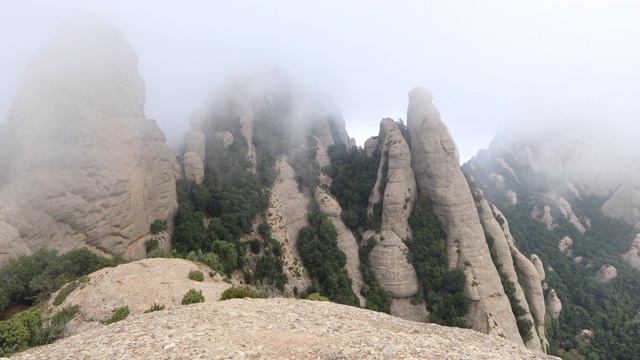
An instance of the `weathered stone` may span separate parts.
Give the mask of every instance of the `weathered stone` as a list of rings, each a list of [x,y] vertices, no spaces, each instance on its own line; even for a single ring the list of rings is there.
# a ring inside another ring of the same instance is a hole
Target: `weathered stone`
[[[365,300],[360,293],[364,281],[360,271],[359,246],[353,234],[346,226],[341,218],[342,209],[334,197],[321,188],[317,188],[315,195],[315,199],[318,204],[320,211],[327,215],[337,231],[337,243],[339,248],[344,252],[347,257],[347,261],[345,267],[352,281],[352,288],[354,292],[359,299],[362,306],[364,306]]]
[[[33,253],[27,246],[22,243],[18,231],[10,225],[0,221],[0,268],[7,264],[10,260],[22,255],[29,255]]]
[[[278,173],[278,177],[271,189],[271,199],[268,211],[268,221],[271,227],[272,237],[283,244],[285,261],[290,264],[302,264],[301,258],[297,248],[297,240],[300,229],[308,224],[308,208],[311,198],[303,192],[299,192],[294,169],[288,164],[285,157],[280,156],[275,165]],[[309,274],[305,267],[301,265],[294,267],[292,272],[288,267],[283,267],[283,271],[287,274],[290,288],[306,289],[311,283]]]
[[[537,272],[540,280],[541,281],[545,280],[545,273],[543,264],[539,257],[535,254],[531,254],[530,258],[531,261],[535,267]]]
[[[563,253],[568,256],[571,255],[571,246],[573,245],[573,241],[569,236],[565,236],[559,241],[558,245],[558,249]]]
[[[222,143],[224,148],[227,149],[234,143],[234,138],[232,134],[228,131],[223,131],[221,132],[216,132],[214,133],[217,139]]]
[[[232,286],[224,282],[222,276],[207,277],[201,282],[190,280],[188,276],[191,270],[199,270],[204,273],[209,269],[205,266],[199,265],[186,260],[154,258],[137,261],[111,268],[102,269],[89,275],[89,281],[83,284],[68,295],[61,305],[55,306],[49,302],[45,305],[54,313],[68,306],[79,305],[78,316],[68,325],[67,330],[70,335],[77,334],[96,328],[100,329],[106,327],[100,322],[108,319],[114,310],[123,306],[129,306],[130,315],[138,315],[149,309],[155,304],[164,306],[166,310],[181,306],[182,297],[192,288],[202,292],[206,302],[218,301],[222,292]],[[54,299],[56,293],[49,299]]]
[[[204,164],[202,159],[197,153],[193,152],[188,152],[183,155],[183,163],[185,178],[188,180],[194,181],[196,184],[200,184],[204,178]]]
[[[608,264],[604,264],[596,273],[596,278],[601,282],[610,282],[617,277],[618,273],[617,274],[617,269],[612,265]]]
[[[199,358],[204,359],[237,358],[350,359],[467,359],[471,360],[490,359],[555,359],[550,356],[533,352],[497,336],[488,336],[471,330],[407,321],[385,314],[328,302],[273,298],[269,299],[238,299],[189,305],[142,315],[133,315],[119,322],[13,355],[12,359],[60,359],[83,358],[92,359]],[[209,339],[227,339],[224,341],[209,341]]]
[[[185,136],[185,144],[184,153],[192,152],[196,153],[203,161],[205,158],[205,134],[201,131],[189,131]],[[232,135],[231,134],[227,132],[228,135]],[[221,134],[223,136],[227,136],[222,134]],[[229,146],[225,146],[225,148]]]
[[[368,138],[365,142],[364,145],[365,154],[369,157],[373,157],[373,154],[375,151],[379,146],[379,140],[377,136],[376,136]]]
[[[486,200],[483,198],[475,204],[482,210],[479,212],[485,233],[493,238],[493,246],[497,256],[497,260],[502,266],[501,270],[506,274],[514,286],[516,298],[520,301],[520,305],[528,311],[524,317],[530,321],[539,329],[543,331],[540,335],[543,340],[539,337],[539,331],[531,331],[532,338],[525,345],[530,349],[537,351],[543,351],[541,344],[545,344],[544,331],[544,300],[540,280],[533,264],[521,254],[514,244],[508,227],[508,223],[502,214],[494,207],[492,208]],[[502,225],[495,218],[501,217]],[[513,260],[514,256],[516,260],[515,265]]]
[[[167,220],[171,227],[174,212],[177,206],[175,182],[179,164],[165,143],[165,136],[154,121],[146,118],[143,111],[145,99],[144,83],[138,72],[138,58],[122,33],[99,19],[79,26],[74,24],[65,29],[40,50],[27,69],[24,84],[9,118],[17,150],[12,159],[11,181],[3,187],[0,197],[0,219],[12,226],[19,232],[22,242],[32,250],[46,247],[66,251],[79,247],[88,247],[100,253],[130,256],[145,246],[140,240],[149,232],[150,223],[157,219]]]
[[[408,250],[406,246],[403,242],[393,231],[385,230],[378,239],[378,243],[374,248],[369,255],[372,267],[381,286],[390,293],[393,298],[407,298],[413,296],[418,290],[418,282],[416,273],[413,267],[407,260],[407,254]],[[369,235],[370,234],[365,234],[365,238]]]
[[[416,88],[410,92],[407,125],[411,140],[412,165],[420,192],[431,199],[434,211],[443,225],[447,236],[449,268],[463,268],[466,261],[472,264],[472,272],[478,280],[477,290],[480,300],[472,301],[466,318],[475,330],[487,333],[491,330],[487,322],[490,313],[507,338],[519,344],[524,344],[518,332],[514,315],[511,311],[510,304],[505,294],[497,271],[492,261],[477,211],[467,181],[460,169],[457,148],[432,101],[432,95],[427,90]]]
[[[545,305],[548,313],[550,314],[551,318],[557,320],[559,316],[562,309],[562,305],[561,301],[558,297],[555,290],[551,289],[548,293],[546,298]]]

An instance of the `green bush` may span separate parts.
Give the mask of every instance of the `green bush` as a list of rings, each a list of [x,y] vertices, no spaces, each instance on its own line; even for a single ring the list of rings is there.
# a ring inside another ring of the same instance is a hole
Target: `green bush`
[[[165,307],[166,306],[155,303],[150,308],[144,311],[144,314],[146,314],[151,312],[160,311],[165,309]]]
[[[67,296],[80,285],[77,281],[74,281],[70,283],[60,291],[53,301],[53,305],[57,306],[63,303]]]
[[[128,306],[124,306],[114,310],[114,311],[112,316],[103,323],[106,325],[120,321],[124,319],[129,315],[130,311],[129,307]]]
[[[318,292],[310,294],[307,298],[308,300],[319,301],[329,301],[329,299],[327,297],[321,296]]]
[[[260,253],[261,248],[261,244],[259,240],[257,239],[253,239],[249,242],[250,246],[250,251],[251,249],[252,253],[256,254],[256,255]]]
[[[157,234],[161,232],[166,230],[168,227],[167,221],[166,220],[156,219],[150,226],[150,232],[154,234]]]
[[[10,319],[0,322],[0,356],[10,356],[11,354],[25,350],[30,347],[41,344],[40,337],[43,323],[42,310],[39,306],[15,315]]]
[[[181,302],[183,306],[184,305],[205,302],[205,299],[203,295],[201,289],[200,291],[196,291],[196,290],[192,288],[185,294]]]
[[[30,305],[45,300],[54,292],[59,289],[65,284],[79,277],[109,266],[115,266],[125,262],[122,258],[116,257],[109,259],[99,256],[86,248],[72,250],[60,256],[56,250],[40,249],[31,255],[19,257],[10,261],[6,266],[0,269],[0,311],[4,310],[8,305],[11,299],[19,303]]]
[[[159,241],[156,237],[148,239],[145,243],[146,253],[149,254],[153,252],[155,250],[159,249]]]
[[[220,300],[226,300],[236,298],[258,298],[258,293],[254,289],[248,286],[233,286],[229,288],[222,293]]]
[[[196,281],[202,282],[204,279],[204,275],[201,271],[197,270],[191,270],[188,275],[189,279]]]

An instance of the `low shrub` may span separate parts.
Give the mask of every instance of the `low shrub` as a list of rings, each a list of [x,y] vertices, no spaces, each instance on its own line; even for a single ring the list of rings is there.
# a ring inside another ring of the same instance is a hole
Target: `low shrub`
[[[106,325],[120,321],[124,319],[129,315],[130,311],[129,307],[128,306],[124,306],[114,310],[114,311],[112,316],[103,323]]]
[[[252,288],[248,286],[233,286],[229,288],[222,293],[220,300],[224,300],[236,298],[255,298],[259,297],[257,292]]]
[[[156,219],[150,226],[150,232],[154,234],[157,234],[168,229],[168,225],[166,220]]]
[[[202,282],[204,279],[204,275],[201,271],[197,270],[191,270],[188,275],[189,279],[196,281]]]
[[[311,293],[307,298],[308,300],[319,301],[328,301],[330,300],[326,297],[322,296],[318,293]]]
[[[205,302],[205,299],[203,295],[201,289],[200,291],[196,291],[196,290],[192,288],[185,294],[181,302],[183,306],[184,305]]]
[[[68,295],[69,294],[79,286],[79,283],[76,281],[74,281],[70,283],[60,291],[53,301],[53,305],[57,306],[63,303]]]
[[[144,311],[144,314],[146,314],[151,312],[160,311],[165,309],[165,307],[166,306],[155,303],[150,308]]]

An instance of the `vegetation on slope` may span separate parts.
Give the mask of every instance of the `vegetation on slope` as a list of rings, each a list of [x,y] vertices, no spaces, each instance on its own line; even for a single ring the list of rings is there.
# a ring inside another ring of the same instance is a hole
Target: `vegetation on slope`
[[[546,280],[550,288],[555,289],[563,307],[558,321],[549,319],[545,333],[550,344],[549,353],[567,359],[635,359],[640,352],[640,344],[637,340],[640,335],[640,323],[634,320],[640,308],[640,275],[620,258],[620,254],[627,251],[634,234],[632,227],[621,221],[604,216],[600,210],[604,199],[584,194],[579,199],[552,177],[534,173],[506,157],[509,163],[518,175],[522,183],[518,182],[507,172],[503,173],[509,189],[516,191],[519,202],[512,206],[503,194],[490,186],[483,188],[485,196],[498,206],[509,220],[510,229],[519,249],[526,255],[536,253],[547,267]],[[591,227],[583,235],[559,213],[541,194],[557,188],[571,204],[577,216],[591,219]],[[558,226],[550,231],[540,221],[531,218],[531,210],[535,206],[542,207],[549,204],[552,209],[552,215]],[[618,269],[618,277],[609,283],[599,283],[594,274],[603,264],[611,264]],[[573,241],[571,258],[558,251],[558,240],[569,235]],[[488,174],[499,167],[476,170],[474,177],[488,182]],[[592,330],[593,334],[589,339],[582,339],[576,335],[584,329]],[[573,259],[581,255],[584,259],[579,263]]]
[[[425,195],[419,195],[409,219],[409,224],[414,234],[406,243],[409,250],[409,257],[416,271],[421,286],[416,300],[426,300],[426,306],[430,313],[430,321],[443,325],[461,327],[471,327],[462,318],[467,312],[469,305],[469,301],[464,294],[464,289],[466,278],[464,271],[460,269],[449,270],[446,241],[446,235],[433,210],[430,200]]]
[[[309,225],[302,228],[299,233],[297,244],[303,263],[317,283],[320,294],[335,302],[349,305],[360,306],[359,300],[352,290],[352,281],[345,269],[347,257],[337,244],[337,231],[326,215],[317,210],[312,210],[309,215]],[[314,288],[308,292],[316,292]]]

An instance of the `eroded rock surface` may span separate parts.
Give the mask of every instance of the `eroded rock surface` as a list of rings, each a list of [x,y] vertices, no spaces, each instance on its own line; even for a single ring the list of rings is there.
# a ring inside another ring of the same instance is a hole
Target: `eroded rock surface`
[[[6,265],[9,261],[22,255],[29,255],[33,253],[29,248],[20,241],[20,237],[18,231],[7,223],[0,222],[0,267]]]
[[[548,293],[545,300],[545,304],[547,311],[553,319],[558,319],[562,309],[562,305],[561,301],[558,297],[555,290],[551,289]]]
[[[105,327],[101,322],[111,317],[113,311],[119,307],[128,306],[130,311],[130,315],[138,315],[149,309],[155,304],[162,305],[167,309],[180,307],[183,296],[192,288],[202,292],[206,302],[214,302],[219,300],[222,292],[231,286],[222,280],[222,276],[218,274],[213,277],[209,276],[209,270],[206,266],[198,265],[187,260],[154,258],[137,261],[111,268],[102,269],[89,275],[89,281],[81,285],[69,294],[61,305],[53,306],[50,302],[46,305],[53,312],[57,312],[65,307],[75,305],[79,306],[78,314],[68,326],[67,330],[72,334],[78,334],[94,329],[101,329]],[[201,270],[204,275],[204,281],[200,282],[189,279],[190,270]],[[54,299],[57,293],[50,298]]]
[[[88,247],[100,253],[133,256],[144,252],[144,244],[140,241],[149,231],[150,224],[157,219],[167,220],[171,225],[174,212],[177,206],[175,180],[179,167],[175,158],[165,143],[165,136],[153,120],[147,119],[144,114],[145,88],[137,68],[137,56],[122,33],[99,19],[90,23],[70,25],[39,50],[27,70],[23,87],[8,118],[15,146],[11,162],[11,177],[0,193],[0,220],[14,227],[18,232],[22,243],[31,250],[47,247],[65,251],[78,247]]]
[[[425,89],[417,88],[410,92],[407,125],[411,140],[412,165],[420,192],[428,196],[433,203],[433,208],[447,234],[449,268],[463,268],[466,261],[473,265],[471,270],[475,278],[479,279],[477,289],[480,300],[471,301],[470,309],[466,317],[475,330],[487,333],[490,331],[488,323],[489,316],[497,323],[507,338],[519,344],[524,344],[518,333],[515,318],[501,284],[498,273],[492,261],[481,224],[469,186],[460,168],[457,148],[432,101],[432,94]]]
[[[596,278],[601,282],[610,282],[617,277],[618,273],[616,268],[612,265],[608,264],[604,264],[596,273]]]
[[[550,356],[533,352],[504,339],[469,330],[408,321],[381,313],[333,303],[278,298],[274,299],[238,299],[189,305],[143,315],[131,316],[124,320],[102,328],[89,331],[14,355],[11,359],[56,358],[102,358],[107,359],[182,358],[236,358],[240,359],[261,358],[283,358],[308,359],[327,358],[356,359],[407,359],[411,358],[432,359],[555,359]]]

